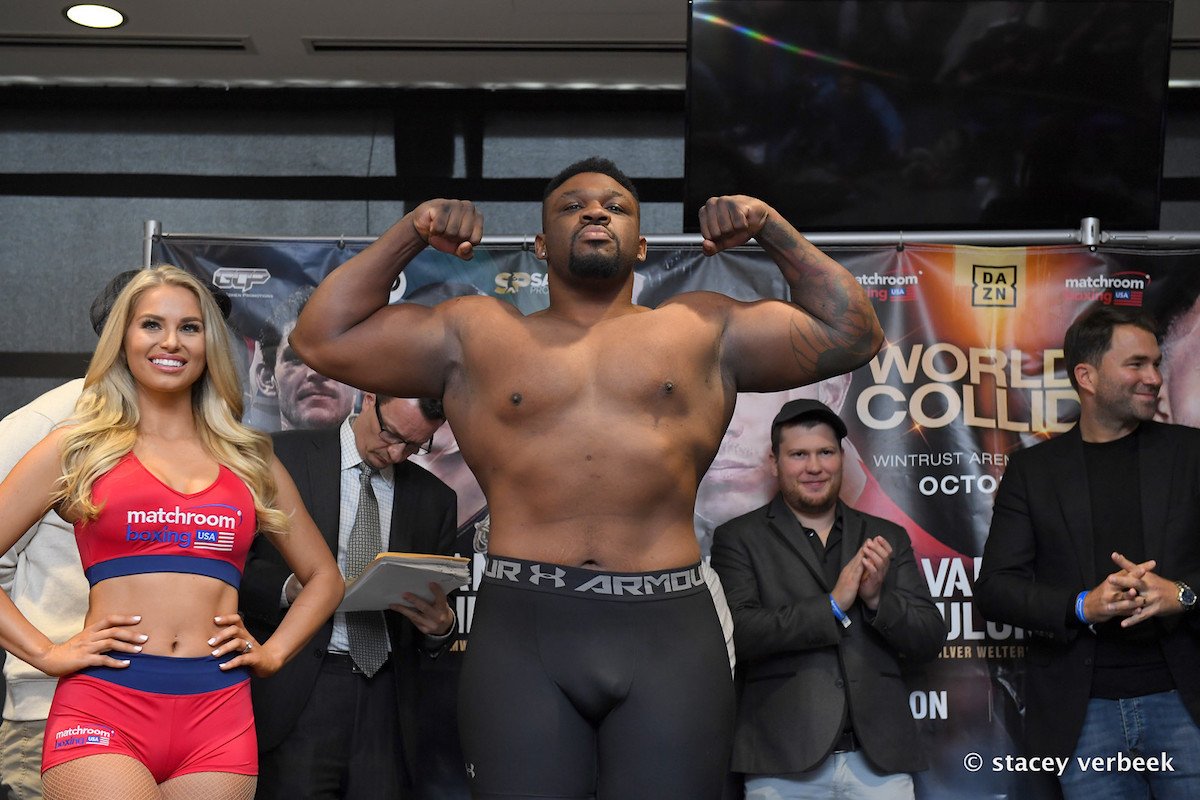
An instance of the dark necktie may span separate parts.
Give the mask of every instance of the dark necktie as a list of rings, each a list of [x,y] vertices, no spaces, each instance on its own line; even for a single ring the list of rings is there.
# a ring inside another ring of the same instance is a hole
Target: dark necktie
[[[381,533],[378,503],[371,485],[371,477],[377,472],[363,462],[360,468],[360,488],[357,514],[351,529],[346,557],[347,581],[356,578],[381,550]],[[345,613],[350,654],[353,661],[367,677],[373,676],[387,660],[387,641],[386,624],[382,611],[358,611]]]

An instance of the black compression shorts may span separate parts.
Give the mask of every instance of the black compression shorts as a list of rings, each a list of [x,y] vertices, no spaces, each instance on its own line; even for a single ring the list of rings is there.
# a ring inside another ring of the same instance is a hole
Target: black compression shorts
[[[734,697],[726,645],[711,596],[698,566],[655,573],[609,573],[498,557],[490,559],[477,598],[459,696],[459,724],[473,798],[599,798],[603,800],[719,800],[728,766],[732,736]]]

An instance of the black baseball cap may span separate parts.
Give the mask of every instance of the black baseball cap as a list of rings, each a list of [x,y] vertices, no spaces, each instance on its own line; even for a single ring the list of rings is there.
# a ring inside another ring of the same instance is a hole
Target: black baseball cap
[[[93,300],[89,310],[89,318],[96,335],[100,335],[117,298],[129,282],[140,273],[143,269],[133,269],[120,272],[110,280]],[[232,302],[230,296],[220,288],[210,284],[206,284],[224,319],[228,322],[232,309]]]
[[[98,337],[101,333],[117,297],[126,286],[141,270],[134,269],[124,271],[113,277],[93,300],[89,312],[90,323]]]
[[[784,404],[772,422],[772,432],[781,425],[806,420],[814,420],[828,424],[833,430],[839,440],[845,437],[848,431],[846,425],[836,413],[825,404],[815,399],[795,399]]]

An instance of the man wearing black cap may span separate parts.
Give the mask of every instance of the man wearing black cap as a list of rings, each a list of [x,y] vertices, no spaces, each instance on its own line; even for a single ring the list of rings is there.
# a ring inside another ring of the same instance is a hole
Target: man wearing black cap
[[[785,403],[771,425],[771,465],[780,490],[769,504],[718,527],[713,538],[712,563],[723,583],[734,620],[734,641],[744,686],[738,707],[732,769],[746,774],[747,800],[831,797],[913,798],[912,772],[928,767],[907,702],[908,692],[900,675],[900,655],[910,662],[932,659],[940,650],[948,632],[914,560],[909,537],[901,526],[851,509],[839,501],[846,425],[830,408],[817,400],[799,399]]]

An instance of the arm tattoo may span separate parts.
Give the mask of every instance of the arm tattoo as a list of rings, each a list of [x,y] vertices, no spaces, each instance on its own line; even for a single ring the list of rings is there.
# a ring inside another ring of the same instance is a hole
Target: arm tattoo
[[[812,317],[810,326],[802,326],[798,321],[793,323],[791,339],[792,352],[798,366],[810,374],[825,376],[841,373],[861,365],[875,353],[874,335],[876,324],[873,311],[861,288],[849,273],[840,268],[835,271],[819,268],[806,248],[800,255],[800,263],[785,272],[793,292],[793,302]]]
[[[761,241],[781,250],[788,250],[795,249],[799,243],[790,229],[790,225],[786,227],[774,218],[769,218],[759,232],[758,237]]]

